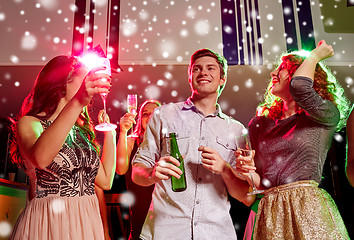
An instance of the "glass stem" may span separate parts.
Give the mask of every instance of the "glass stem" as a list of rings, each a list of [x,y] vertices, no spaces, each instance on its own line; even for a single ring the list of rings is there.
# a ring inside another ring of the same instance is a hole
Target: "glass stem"
[[[253,189],[256,189],[255,184],[253,178],[252,172],[249,172],[252,184]]]
[[[104,106],[104,116],[103,123],[107,122],[106,121],[106,102],[105,98],[103,102]]]
[[[106,123],[106,99],[107,95],[105,94],[101,94],[102,99],[103,103],[103,111],[104,109],[103,118],[103,123]]]

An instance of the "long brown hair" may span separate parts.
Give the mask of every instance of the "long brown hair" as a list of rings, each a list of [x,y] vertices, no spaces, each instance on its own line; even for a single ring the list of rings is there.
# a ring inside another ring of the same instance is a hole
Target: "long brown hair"
[[[53,58],[43,67],[37,77],[31,92],[25,99],[22,104],[20,112],[11,126],[11,128],[13,135],[10,148],[10,153],[12,161],[20,167],[24,167],[23,159],[20,154],[17,139],[17,123],[19,119],[26,115],[35,117],[41,120],[48,120],[54,113],[58,106],[60,99],[66,96],[66,90],[68,81],[70,81],[71,77],[74,73],[75,69],[81,66],[81,64],[77,58],[61,55]],[[99,146],[95,139],[95,135],[93,129],[93,125],[88,113],[87,107],[85,107],[79,117],[75,125],[86,135],[97,152],[99,151]]]

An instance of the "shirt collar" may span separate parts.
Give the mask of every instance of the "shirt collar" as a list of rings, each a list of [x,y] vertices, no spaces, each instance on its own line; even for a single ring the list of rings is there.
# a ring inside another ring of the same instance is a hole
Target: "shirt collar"
[[[182,110],[183,109],[188,110],[192,110],[196,112],[201,113],[196,107],[192,101],[190,97],[184,102]],[[210,116],[217,116],[224,119],[228,118],[228,116],[223,113],[219,104],[217,102],[216,104],[216,111]]]

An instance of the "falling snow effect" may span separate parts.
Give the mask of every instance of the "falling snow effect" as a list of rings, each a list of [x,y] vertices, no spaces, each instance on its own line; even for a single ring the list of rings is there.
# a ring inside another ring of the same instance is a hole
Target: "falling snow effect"
[[[134,194],[128,191],[123,193],[120,196],[119,202],[125,207],[130,207],[128,206],[134,205],[135,201],[135,197]]]
[[[59,6],[60,1],[58,0],[38,0],[39,4],[44,8],[49,11],[57,9]]]
[[[11,224],[7,221],[1,221],[0,224],[0,237],[4,238],[9,237],[10,234],[12,229]]]
[[[155,64],[165,59],[169,62],[186,63],[191,53],[198,48],[208,46],[217,50],[222,46],[220,30],[231,34],[234,30],[228,25],[221,27],[215,19],[219,19],[220,12],[234,13],[231,9],[220,10],[219,2],[212,1],[206,1],[201,5],[193,5],[188,1],[143,1],[139,3],[128,1],[122,5],[122,16],[120,28],[122,36],[120,51],[120,59],[126,59],[130,62],[130,56],[134,57],[131,61],[144,61],[148,63]],[[43,14],[42,23],[38,27],[44,36],[38,35],[39,31],[32,31],[24,30],[29,34],[23,34],[20,49],[28,51],[38,51],[38,46],[42,46],[43,39],[59,46],[53,49],[67,48],[69,52],[71,32],[71,16],[76,7],[69,1],[65,3],[57,0],[38,0],[33,7],[42,12],[51,14]],[[285,49],[271,38],[275,31],[279,31],[278,25],[280,14],[271,9],[279,9],[279,3],[260,6],[260,20],[264,19],[263,23],[265,27],[262,31],[262,35],[257,41],[266,46],[265,63],[272,61]],[[19,14],[27,18],[22,20],[28,24],[34,21],[31,14],[33,9],[21,8],[22,1],[17,0],[13,2],[19,9]],[[66,23],[69,36],[61,36],[57,33],[52,34],[51,25],[59,23]],[[96,0],[96,16],[102,15],[106,0]],[[14,64],[20,64],[22,60],[22,54],[12,54],[7,58]],[[204,41],[203,37],[214,38],[219,35],[216,45]],[[6,12],[0,12],[0,20],[6,24],[8,19]],[[256,30],[250,25],[246,25],[244,30],[250,33]],[[149,91],[148,95],[143,94],[144,97],[155,96],[160,96],[159,92],[153,93]],[[245,82],[246,88],[253,88],[248,78]],[[291,9],[287,8],[282,10],[286,16],[291,13]],[[76,29],[84,34],[88,31],[87,27]],[[100,30],[106,26],[97,24],[94,29]],[[182,46],[194,46],[188,51],[184,51]],[[176,97],[177,90],[173,88],[170,95]],[[41,56],[37,61],[44,61],[50,58]],[[285,42],[291,43],[295,40],[288,37]],[[174,16],[175,11],[179,13],[179,17]],[[139,60],[135,57],[139,55],[143,57]],[[11,26],[7,31],[13,31]],[[341,37],[340,42],[346,39]],[[86,41],[93,42],[92,38]],[[326,20],[334,22],[331,18]],[[317,4],[313,1],[312,6]],[[159,88],[165,86],[160,84]],[[341,52],[345,55],[349,53]]]
[[[339,133],[336,133],[334,136],[335,141],[339,142],[340,143],[341,143],[345,140],[343,136]]]
[[[145,90],[145,97],[148,99],[159,99],[160,97],[161,91],[159,87],[154,85],[152,85],[148,86]]]
[[[270,188],[271,187],[271,183],[268,179],[264,178],[262,179],[262,183],[265,187]]]
[[[195,1],[186,0],[172,1],[151,0],[139,1],[121,1],[119,59],[123,72],[114,77],[112,89],[108,99],[109,114],[116,123],[126,110],[126,93],[135,93],[139,94],[139,105],[146,99],[158,99],[165,103],[185,100],[190,95],[186,68],[170,68],[176,65],[180,67],[188,64],[190,55],[196,50],[202,48],[210,48],[222,54],[222,31],[232,35],[237,31],[228,24],[221,26],[220,13],[234,14],[231,9],[221,9],[220,1],[211,0]],[[7,0],[7,5],[0,8],[1,40],[5,47],[1,48],[0,60],[5,66],[42,65],[55,55],[71,53],[71,42],[73,31],[73,13],[78,10],[71,0]],[[244,66],[233,66],[226,87],[219,101],[224,112],[239,120],[247,111],[251,112],[240,121],[246,126],[254,115],[255,109],[264,91],[269,72],[274,68],[274,61],[285,49],[286,44],[291,44],[297,40],[284,35],[282,14],[287,16],[293,14],[289,8],[281,9],[281,1],[269,1],[260,5],[260,20],[262,24],[261,35],[256,42],[262,45],[264,62],[262,66],[245,70]],[[354,48],[350,47],[354,40],[353,33],[324,33],[321,29],[327,26],[336,26],[338,20],[321,15],[319,1],[310,1],[315,13],[319,15],[314,21],[316,41],[323,38],[335,47],[335,56],[328,60],[329,65],[339,66],[337,74],[350,99],[354,98],[353,65]],[[15,72],[0,71],[0,113],[5,114],[4,117],[16,115],[20,103],[14,101],[27,96],[36,75],[21,79]],[[97,21],[101,15],[101,20],[96,22],[94,27],[95,33],[94,38],[87,38],[86,41],[95,43],[99,40],[105,43],[104,33],[107,28],[104,22],[106,18],[105,12],[106,0],[95,0]],[[257,29],[249,23],[242,22],[245,33],[251,34]],[[81,26],[75,30],[87,36],[89,30],[88,26]],[[56,202],[53,206],[53,211],[60,212],[63,206],[61,202]],[[134,197],[126,193],[124,201],[130,204],[134,201]],[[144,72],[146,68],[140,71],[140,64],[153,68],[152,72]],[[341,142],[345,140],[341,135],[335,134],[335,140]],[[270,187],[270,182],[264,179],[263,184]],[[352,72],[345,74],[341,72],[348,69]],[[309,23],[305,21],[298,24],[304,26]],[[3,223],[0,223],[0,234],[3,230]],[[102,105],[100,101],[96,107],[100,109]],[[244,44],[248,39],[240,39]],[[162,130],[167,134],[167,129]]]
[[[123,31],[122,34],[126,36],[130,36],[134,35],[137,31],[137,26],[134,22],[129,19],[125,19],[127,20],[123,20],[122,27]]]
[[[62,213],[65,209],[65,201],[61,199],[57,199],[59,198],[55,199],[51,202],[50,206],[54,214],[58,214]]]

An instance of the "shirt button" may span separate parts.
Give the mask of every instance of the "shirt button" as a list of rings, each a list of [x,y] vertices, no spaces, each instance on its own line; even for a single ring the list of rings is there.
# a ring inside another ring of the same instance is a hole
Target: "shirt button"
[[[197,199],[196,204],[199,204],[200,202],[200,200],[198,200]]]
[[[196,223],[195,221],[194,226],[197,226],[197,222]]]
[[[205,137],[203,136],[202,135],[201,140],[205,140]]]

